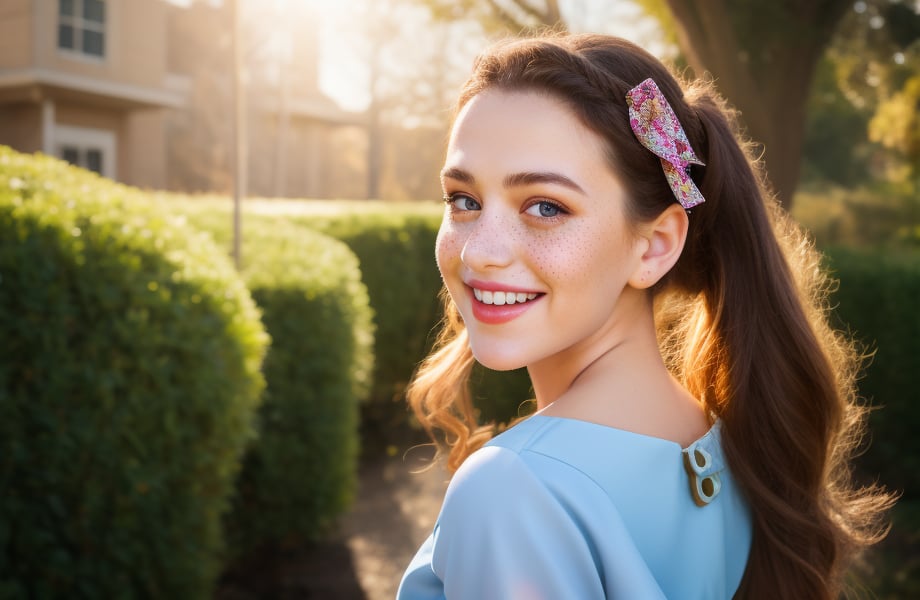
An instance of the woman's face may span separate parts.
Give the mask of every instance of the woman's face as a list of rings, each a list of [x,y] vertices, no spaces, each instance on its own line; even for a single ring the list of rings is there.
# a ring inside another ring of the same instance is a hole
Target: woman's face
[[[630,313],[622,309],[624,294],[642,294],[626,285],[639,264],[640,246],[628,231],[624,211],[624,189],[608,165],[602,139],[586,128],[560,100],[538,93],[488,90],[472,98],[460,113],[451,134],[441,178],[448,203],[437,241],[437,260],[443,279],[468,329],[473,353],[482,364],[493,369],[506,370],[591,352],[593,345],[607,343]]]

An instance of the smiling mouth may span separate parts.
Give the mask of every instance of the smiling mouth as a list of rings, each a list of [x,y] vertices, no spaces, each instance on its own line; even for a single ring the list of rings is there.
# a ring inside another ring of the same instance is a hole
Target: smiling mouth
[[[500,306],[505,305],[522,304],[536,299],[540,294],[534,293],[512,292],[481,290],[477,288],[473,288],[473,292],[476,299],[484,304]]]

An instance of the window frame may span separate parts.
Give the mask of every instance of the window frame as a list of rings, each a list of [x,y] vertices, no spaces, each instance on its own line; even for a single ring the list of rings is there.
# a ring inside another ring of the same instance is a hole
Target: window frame
[[[54,129],[54,151],[56,157],[63,159],[65,150],[76,150],[78,158],[76,165],[89,170],[88,157],[89,152],[100,152],[100,169],[99,174],[110,179],[116,179],[116,160],[117,145],[115,132],[109,130],[65,125],[56,125]]]
[[[58,51],[66,55],[96,62],[103,62],[107,59],[109,47],[109,3],[105,0],[70,0],[74,13],[70,15],[63,14],[64,0],[57,0],[57,31],[56,46]],[[84,50],[86,32],[91,32],[99,35],[101,39],[101,54],[97,54]],[[84,14],[85,6],[88,1],[98,2],[102,8],[102,21],[87,19]],[[68,27],[72,33],[72,47],[63,46],[61,33],[64,27]]]

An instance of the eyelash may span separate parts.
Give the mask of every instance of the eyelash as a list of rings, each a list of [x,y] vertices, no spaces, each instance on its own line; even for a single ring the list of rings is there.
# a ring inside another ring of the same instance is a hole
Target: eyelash
[[[550,221],[557,220],[571,213],[562,204],[548,199],[543,198],[534,201],[525,206],[521,213],[525,213],[535,206],[548,205],[558,212],[551,216],[545,216],[529,215],[544,221]],[[447,204],[451,205],[451,210],[455,212],[468,212],[470,211],[456,208],[456,202],[461,199],[465,198],[479,204],[477,200],[468,194],[459,192],[453,193],[445,193],[442,199]]]
[[[546,205],[550,206],[557,211],[557,214],[550,216],[543,216],[537,217],[543,220],[555,220],[571,213],[562,204],[548,199],[539,199],[529,204],[524,210],[525,212],[536,206]]]
[[[457,200],[464,198],[471,200],[477,204],[480,204],[477,200],[468,194],[458,192],[456,193],[444,193],[443,200],[445,203],[450,205],[451,211],[460,212],[466,212],[456,207]]]

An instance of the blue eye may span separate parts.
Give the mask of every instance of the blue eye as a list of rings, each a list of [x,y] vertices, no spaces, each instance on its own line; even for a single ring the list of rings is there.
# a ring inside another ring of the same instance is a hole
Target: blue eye
[[[476,211],[481,210],[481,206],[478,201],[467,195],[460,193],[444,195],[444,201],[452,206],[453,210],[460,211]]]
[[[549,201],[542,201],[536,202],[526,209],[525,212],[530,215],[545,218],[552,218],[566,213],[567,211],[557,204]]]

